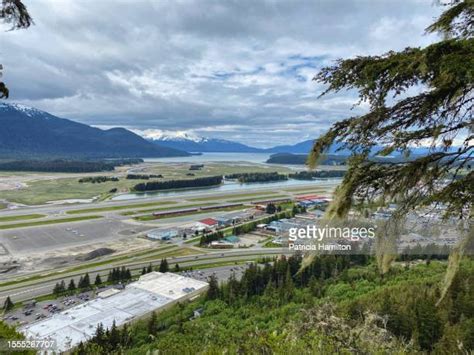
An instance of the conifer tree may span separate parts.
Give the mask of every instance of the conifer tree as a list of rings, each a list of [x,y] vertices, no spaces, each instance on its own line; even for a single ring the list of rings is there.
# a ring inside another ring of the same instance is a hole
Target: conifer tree
[[[83,278],[84,277],[80,276],[77,286],[79,289],[83,288]]]
[[[97,273],[94,284],[96,285],[94,286],[100,286],[102,284],[102,280],[99,273],[98,275]]]
[[[164,258],[163,260],[162,258],[159,268],[159,272],[160,272],[164,273],[169,271],[169,266],[166,258]]]
[[[76,290],[76,286],[74,280],[75,279],[71,279],[69,284],[68,287],[68,291],[70,292],[74,292]]]
[[[129,329],[127,323],[125,323],[122,328],[120,333],[120,337],[121,337],[120,343],[123,347],[127,347],[128,346],[130,342],[130,338]]]
[[[207,299],[209,300],[213,300],[218,298],[219,296],[219,287],[218,282],[216,276],[212,275],[209,278],[209,287],[207,293]]]
[[[431,351],[433,346],[439,339],[441,335],[441,323],[438,317],[435,302],[428,297],[423,297],[423,299],[419,299],[415,306],[415,321],[416,319],[415,332],[416,342],[422,350]]]
[[[273,203],[269,203],[266,207],[266,213],[270,214],[274,214],[275,213],[277,209],[275,205]]]
[[[53,294],[57,296],[58,295],[60,294],[60,283],[56,283],[53,289]]]
[[[84,345],[82,341],[81,341],[77,347],[76,352],[77,355],[87,355],[87,352]]]
[[[281,287],[282,293],[282,298],[288,301],[293,297],[294,293],[294,284],[290,273],[290,269],[288,267],[287,270],[284,281],[283,287]]]
[[[467,0],[454,0],[451,7],[440,16],[437,21],[427,28],[427,33],[440,32],[447,35],[446,39],[423,48],[407,48],[399,52],[392,51],[378,56],[360,56],[353,59],[339,60],[334,66],[323,68],[313,80],[329,85],[322,95],[346,89],[358,89],[360,100],[370,105],[370,112],[364,115],[352,117],[335,123],[328,132],[315,141],[309,162],[312,167],[327,149],[335,143],[342,149],[350,149],[353,155],[341,186],[337,190],[334,202],[329,209],[329,215],[345,216],[354,203],[382,196],[388,199],[397,199],[400,212],[405,212],[416,206],[430,204],[435,202],[447,205],[446,213],[460,217],[469,217],[474,199],[474,171],[464,171],[473,160],[474,150],[472,124],[474,77],[474,2]],[[428,140],[432,144],[428,154],[408,160],[403,163],[383,163],[370,159],[377,152],[384,156],[396,151],[409,156],[413,146],[417,146]],[[409,90],[414,87],[423,89],[412,95]],[[442,184],[436,183],[447,178],[450,183]],[[461,143],[455,146],[456,137]]]
[[[11,25],[10,30],[25,29],[29,27],[33,24],[33,20],[30,15],[26,7],[21,0],[2,0],[0,7],[0,21]],[[9,96],[9,90],[4,82],[0,82],[0,98],[5,98],[6,100]],[[0,63],[0,78],[2,75],[2,71],[3,67]]]
[[[14,305],[14,304],[11,300],[10,296],[6,296],[8,297],[6,298],[3,306],[3,310],[6,312],[12,309],[13,309]]]
[[[127,280],[127,271],[125,267],[123,266],[120,270],[120,271],[118,279],[121,280]]]
[[[149,319],[147,326],[148,330],[148,334],[154,335],[157,331],[157,316],[156,312],[153,311]]]
[[[86,273],[83,280],[83,288],[90,288],[90,277],[88,273]]]
[[[56,283],[54,288],[53,290],[53,294],[57,296],[61,295],[62,294],[66,291],[65,283],[63,279],[61,282]]]
[[[102,347],[105,344],[106,340],[106,334],[102,323],[99,323],[97,326],[96,331],[92,340],[93,342]]]
[[[472,166],[474,155],[474,127],[472,114],[474,110],[474,0],[453,0],[443,4],[449,6],[436,21],[426,29],[426,33],[441,33],[444,39],[423,48],[408,48],[375,56],[363,56],[337,61],[335,65],[323,68],[313,79],[328,86],[321,96],[347,89],[358,90],[360,102],[368,103],[370,109],[368,113],[348,118],[335,123],[328,132],[315,140],[308,162],[312,168],[332,146],[352,152],[342,184],[336,190],[334,199],[327,210],[328,218],[345,217],[351,208],[382,197],[383,201],[397,201],[397,210],[394,214],[393,224],[413,209],[434,204],[445,205],[444,217],[453,217],[466,220],[472,218],[474,198],[474,173]],[[452,252],[441,298],[445,295],[459,263],[470,240],[474,240],[473,226],[464,234],[465,240]],[[388,251],[381,250],[377,255],[382,273],[387,271],[393,259]],[[385,156],[397,152],[407,159],[401,162],[393,162],[372,158],[376,155]],[[427,141],[429,145],[426,155],[413,156],[413,147],[426,145]]]
[[[107,341],[108,345],[112,350],[116,350],[121,341],[120,337],[120,333],[116,325],[116,323],[114,319]]]

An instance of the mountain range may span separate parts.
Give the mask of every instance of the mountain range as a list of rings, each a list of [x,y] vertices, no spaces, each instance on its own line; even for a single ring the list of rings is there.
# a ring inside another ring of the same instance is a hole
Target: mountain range
[[[258,148],[232,141],[221,139],[205,138],[180,132],[177,134],[163,134],[146,137],[151,141],[162,146],[183,150],[190,152],[222,152],[245,153],[281,153],[306,154],[311,150],[314,140],[307,140],[291,145],[281,145],[269,148]],[[351,153],[346,150],[336,151],[339,145],[335,145],[327,152],[333,154],[349,155]]]
[[[176,149],[184,150],[190,152],[224,152],[247,153],[280,153],[303,154],[308,154],[313,146],[314,139],[307,140],[291,145],[280,145],[269,148],[257,148],[240,143],[228,140],[199,137],[183,133],[177,134],[166,134],[156,135],[152,137],[145,137],[156,144]],[[334,143],[326,152],[326,154],[345,156],[351,155],[351,150],[343,148],[343,143]],[[424,155],[430,152],[430,147],[414,147],[410,150],[412,155]],[[380,145],[377,145],[372,148],[372,154],[375,155],[384,148]],[[395,151],[390,154],[391,157],[399,157],[403,155],[400,151]],[[454,151],[457,147],[452,147],[449,151]]]
[[[99,158],[160,157],[189,156],[190,152],[197,153],[221,152],[226,153],[277,153],[308,154],[313,144],[313,140],[307,140],[291,145],[281,145],[270,148],[257,148],[233,141],[222,139],[200,137],[192,134],[182,132],[164,133],[152,130],[137,134],[124,128],[115,128],[104,130],[66,119],[57,117],[41,110],[19,104],[0,103],[0,158],[64,158]],[[341,144],[335,144],[325,153],[335,155],[346,156],[351,152],[341,148]],[[412,150],[412,154],[420,155],[428,153],[428,147],[419,147]],[[392,157],[400,156],[401,152],[393,152]],[[382,148],[374,147],[374,154]]]
[[[294,145],[283,145],[270,148],[259,148],[246,145],[238,142],[222,139],[211,138],[205,137],[201,137],[187,133],[181,132],[177,132],[173,133],[163,133],[145,134],[145,138],[149,139],[152,142],[159,145],[190,152],[198,152],[243,153],[307,153],[311,148],[314,140],[309,140],[298,143]]]
[[[115,128],[104,130],[69,120],[57,117],[46,112],[30,107],[18,104],[0,103],[0,157],[15,158],[55,157],[84,158],[150,157],[186,156],[190,154],[184,151],[154,144],[140,136],[123,128]]]
[[[158,145],[189,152],[214,152],[231,153],[229,152],[247,153],[264,152],[264,150],[233,141],[212,138],[200,137],[186,133],[178,132],[174,134],[165,134],[155,135],[151,138],[147,139]]]

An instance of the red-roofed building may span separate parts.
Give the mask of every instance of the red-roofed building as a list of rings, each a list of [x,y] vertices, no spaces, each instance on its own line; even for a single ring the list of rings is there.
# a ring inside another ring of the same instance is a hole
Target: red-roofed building
[[[200,231],[206,230],[210,230],[215,229],[218,225],[218,221],[212,218],[206,218],[201,220],[196,223],[194,229]]]
[[[296,197],[297,202],[298,201],[309,200],[323,200],[328,198],[326,196],[318,195],[300,195]]]
[[[204,224],[208,226],[214,226],[218,224],[218,221],[214,219],[210,218],[205,218],[207,219],[204,219],[197,222]]]

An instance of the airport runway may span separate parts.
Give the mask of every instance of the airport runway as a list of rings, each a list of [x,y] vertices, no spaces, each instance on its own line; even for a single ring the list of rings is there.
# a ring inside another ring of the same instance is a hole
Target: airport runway
[[[66,211],[94,208],[125,206],[130,206],[130,209],[134,209],[134,205],[139,205],[144,203],[166,201],[176,201],[182,203],[187,202],[191,199],[214,197],[217,202],[237,198],[241,195],[257,193],[264,193],[267,191],[274,191],[275,193],[290,194],[300,194],[302,193],[287,191],[296,188],[300,189],[309,188],[332,188],[341,182],[338,180],[336,181],[325,181],[318,184],[313,183],[303,184],[296,186],[287,187],[269,186],[261,186],[243,191],[235,191],[226,193],[222,192],[208,191],[205,192],[201,190],[194,193],[186,193],[181,195],[149,197],[137,200],[115,201],[106,201],[82,204],[43,205],[37,206],[27,206],[15,209],[0,210],[0,217],[36,213],[57,217],[67,215]],[[172,208],[178,205],[164,205],[161,207],[168,207]],[[94,212],[94,214],[102,214],[105,212]],[[122,210],[116,211],[108,211],[118,213]],[[255,199],[265,199],[265,197],[257,198]]]

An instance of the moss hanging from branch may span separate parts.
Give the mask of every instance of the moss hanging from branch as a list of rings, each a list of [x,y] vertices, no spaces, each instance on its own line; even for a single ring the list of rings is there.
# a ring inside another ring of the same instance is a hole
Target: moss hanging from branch
[[[472,218],[474,198],[474,176],[472,170],[474,163],[474,1],[453,0],[446,4],[446,10],[426,31],[430,33],[437,32],[444,35],[444,39],[423,48],[407,48],[398,52],[393,51],[377,56],[361,56],[347,60],[339,59],[334,65],[324,68],[313,79],[328,86],[321,96],[349,89],[359,92],[359,103],[367,103],[371,109],[367,114],[347,118],[333,124],[327,133],[316,139],[308,159],[308,165],[314,168],[322,156],[337,142],[339,150],[350,150],[353,154],[348,163],[348,170],[342,183],[335,192],[334,199],[326,214],[328,218],[344,217],[355,204],[381,199],[388,201],[396,200],[399,207],[397,214],[402,215],[418,207],[436,204],[445,206],[444,216],[464,220]],[[400,153],[408,159],[400,162],[375,162],[369,158],[374,155],[387,155],[394,152]],[[427,155],[412,157],[412,147],[424,146],[429,143]],[[381,253],[379,263],[381,271],[385,272],[391,258],[388,253]],[[448,285],[459,259],[453,254],[446,281]],[[411,88],[423,89],[411,95]]]

